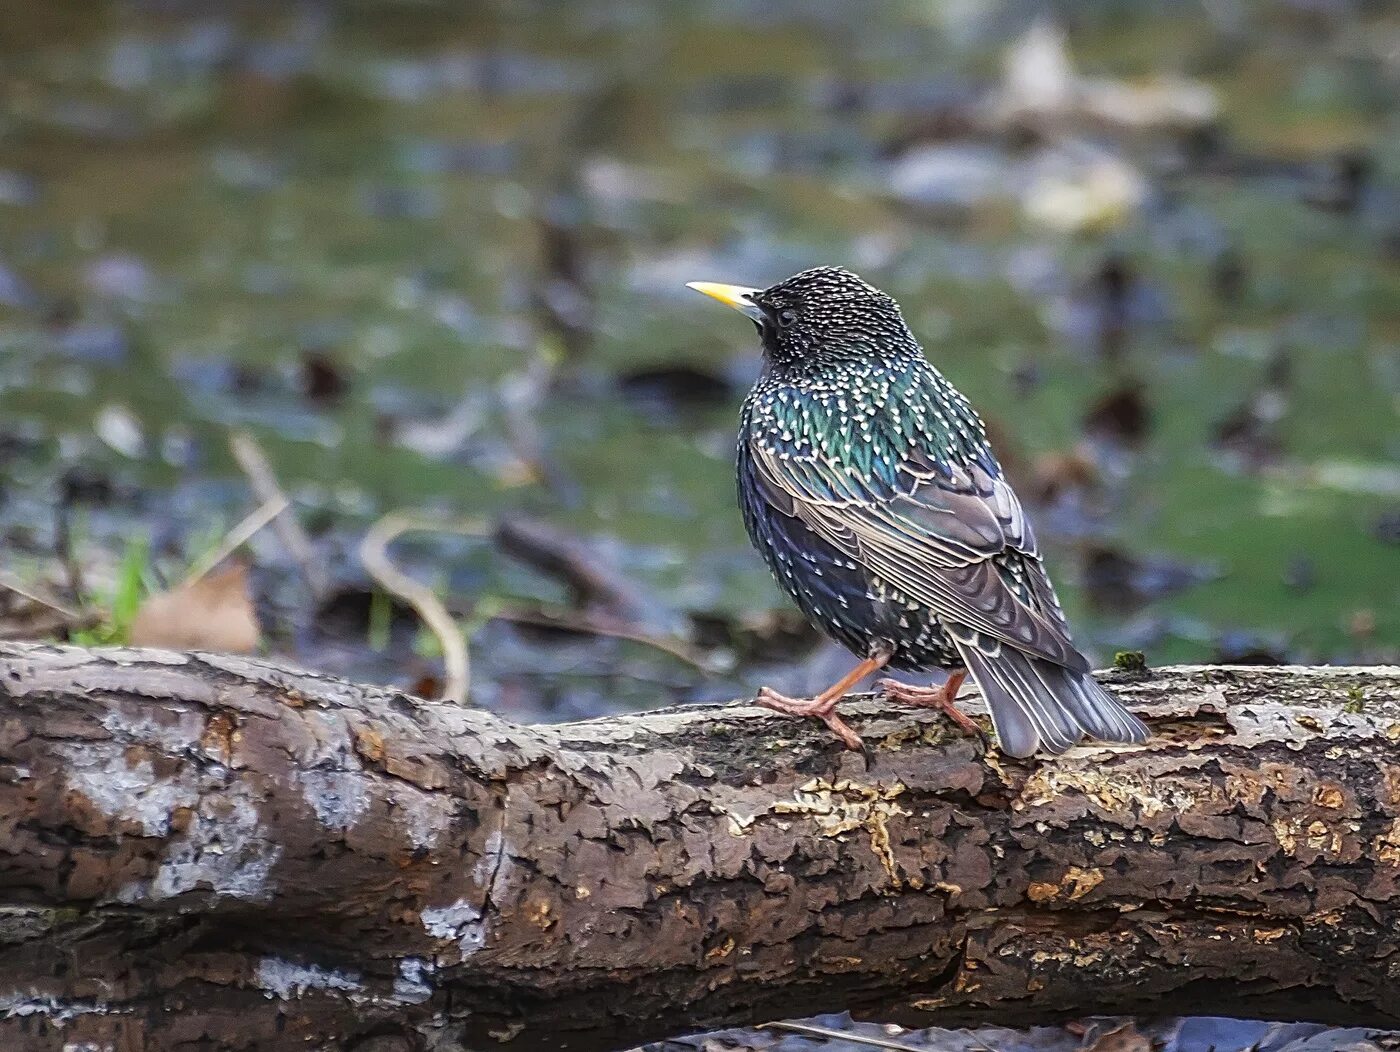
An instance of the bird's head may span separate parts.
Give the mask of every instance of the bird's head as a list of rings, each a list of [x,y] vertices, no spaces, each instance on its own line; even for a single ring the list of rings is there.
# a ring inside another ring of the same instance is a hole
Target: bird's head
[[[766,359],[778,366],[825,358],[887,357],[918,350],[895,301],[854,274],[840,267],[819,267],[803,271],[766,289],[702,282],[689,283],[689,287],[730,306],[752,319],[760,332]]]

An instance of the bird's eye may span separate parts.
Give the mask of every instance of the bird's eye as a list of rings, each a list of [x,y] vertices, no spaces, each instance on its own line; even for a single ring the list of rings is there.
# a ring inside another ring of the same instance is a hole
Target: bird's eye
[[[781,310],[777,316],[777,320],[780,327],[787,328],[796,322],[797,318],[797,312],[789,308]]]

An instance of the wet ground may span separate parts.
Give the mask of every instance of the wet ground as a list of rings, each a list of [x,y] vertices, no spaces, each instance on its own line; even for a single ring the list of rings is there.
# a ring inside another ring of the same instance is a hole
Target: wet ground
[[[732,435],[738,401],[758,368],[750,327],[682,288],[694,278],[763,285],[814,263],[846,263],[897,296],[931,357],[981,408],[1037,521],[1079,638],[1099,661],[1139,648],[1152,660],[1395,660],[1400,646],[1400,20],[1395,4],[1338,1],[1243,5],[833,3],[789,0],[646,6],[615,0],[553,5],[500,0],[491,4],[5,4],[0,33],[0,538],[5,572],[101,608],[118,588],[124,558],[145,591],[175,580],[256,503],[226,444],[231,429],[251,432],[289,493],[333,588],[315,602],[275,531],[254,538],[252,588],[269,650],[352,676],[432,689],[435,643],[370,585],[355,549],[369,523],[394,508],[478,521],[482,536],[415,534],[394,549],[406,567],[441,590],[472,635],[473,700],[521,717],[557,719],[661,702],[735,696],[764,681],[797,690],[841,662],[793,621],[745,539],[733,504]],[[541,526],[629,597],[622,615],[544,558],[504,554],[495,527],[503,516]],[[602,607],[611,624],[681,649],[575,630]]]

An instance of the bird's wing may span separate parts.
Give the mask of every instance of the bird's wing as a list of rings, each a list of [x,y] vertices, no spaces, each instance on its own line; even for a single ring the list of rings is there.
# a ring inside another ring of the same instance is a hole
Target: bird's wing
[[[887,584],[934,611],[946,622],[964,626],[1015,648],[1077,671],[1087,670],[1087,662],[1074,648],[1052,587],[1041,566],[1033,532],[1009,483],[981,467],[942,469],[912,453],[891,471],[877,475],[849,472],[823,458],[786,455],[753,441],[750,448],[762,496],[778,511],[799,519]]]

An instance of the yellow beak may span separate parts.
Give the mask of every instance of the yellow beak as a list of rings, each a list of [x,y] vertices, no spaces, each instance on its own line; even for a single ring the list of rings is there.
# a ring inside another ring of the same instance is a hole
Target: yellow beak
[[[687,287],[710,297],[742,313],[756,321],[760,321],[763,316],[762,310],[751,298],[761,290],[755,288],[707,282],[687,282]]]

